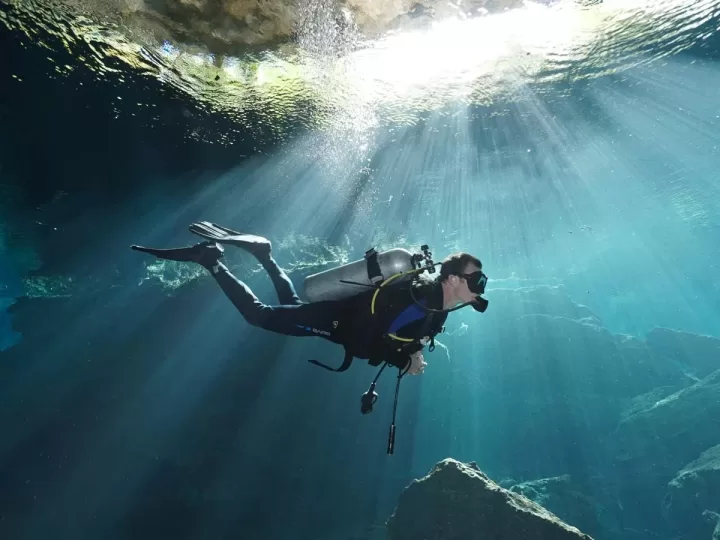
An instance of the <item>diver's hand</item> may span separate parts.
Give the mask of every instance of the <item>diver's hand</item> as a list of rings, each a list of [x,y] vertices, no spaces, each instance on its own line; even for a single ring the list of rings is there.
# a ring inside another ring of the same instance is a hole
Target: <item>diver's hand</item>
[[[411,375],[418,375],[424,373],[424,368],[428,365],[424,360],[423,356],[422,351],[418,351],[410,355],[410,366],[407,373]]]

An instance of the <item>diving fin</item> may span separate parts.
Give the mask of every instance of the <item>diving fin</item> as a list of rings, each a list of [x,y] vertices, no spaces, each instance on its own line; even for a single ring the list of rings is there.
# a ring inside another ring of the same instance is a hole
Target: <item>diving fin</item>
[[[233,245],[246,250],[257,256],[269,255],[271,251],[271,242],[267,239],[259,236],[248,234],[244,234],[207,221],[191,224],[189,228],[191,233],[216,242]]]
[[[194,262],[206,267],[211,267],[215,265],[224,254],[224,250],[221,246],[214,242],[203,242],[189,247],[166,249],[151,248],[132,244],[131,249],[150,254],[158,258],[166,260],[185,262]]]

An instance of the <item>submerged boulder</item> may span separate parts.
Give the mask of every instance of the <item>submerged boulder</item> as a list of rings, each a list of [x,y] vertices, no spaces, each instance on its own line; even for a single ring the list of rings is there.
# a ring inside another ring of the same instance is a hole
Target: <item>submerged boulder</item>
[[[712,540],[720,540],[720,515],[714,512],[708,511],[703,512],[703,518],[710,523],[716,525],[712,536]]]
[[[625,400],[626,406],[621,414],[621,422],[625,421],[637,414],[650,409],[657,403],[682,389],[675,386],[659,386],[657,388],[628,400]]]
[[[646,341],[649,349],[657,360],[661,360],[665,363],[679,365],[698,378],[703,378],[720,368],[720,340],[714,337],[664,328],[654,328],[647,334]]]
[[[662,518],[663,498],[669,483],[683,467],[720,441],[720,370],[695,384],[657,400],[645,399],[626,414],[609,440],[605,452],[608,457],[613,457],[615,465],[608,474],[617,480],[617,495],[622,504],[625,527],[636,529],[650,529],[661,534],[673,526]],[[698,513],[694,518],[701,519]],[[678,532],[683,527],[676,527]]]
[[[665,514],[669,521],[676,529],[692,538],[710,538],[717,524],[713,518],[720,510],[720,444],[704,452],[695,460],[684,467],[668,485],[668,491],[665,497],[664,506]],[[707,519],[700,519],[702,515]]]
[[[720,369],[704,379],[689,387],[672,394],[633,414],[627,415],[619,425],[614,437],[614,448],[617,461],[626,474],[660,478],[667,482],[679,469],[720,440]]]
[[[520,494],[504,489],[490,479],[473,463],[465,464],[449,458],[437,463],[426,477],[412,482],[402,493],[397,508],[388,521],[388,540],[489,540],[592,540],[590,536],[567,524],[548,510]]]
[[[529,481],[513,485],[509,491],[520,494],[537,503],[561,518],[567,523],[596,535],[601,535],[602,526],[598,517],[600,509],[594,501],[582,492],[580,488],[574,484],[570,475],[565,474],[560,476]]]

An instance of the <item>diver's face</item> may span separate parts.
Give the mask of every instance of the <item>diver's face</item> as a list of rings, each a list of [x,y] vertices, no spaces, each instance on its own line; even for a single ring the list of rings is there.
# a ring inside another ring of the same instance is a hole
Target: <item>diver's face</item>
[[[468,286],[467,280],[465,277],[459,276],[457,291],[457,295],[462,303],[471,302],[476,299],[477,294],[471,291]],[[478,272],[482,269],[473,263],[469,263],[464,269],[463,274],[471,274],[475,272]]]

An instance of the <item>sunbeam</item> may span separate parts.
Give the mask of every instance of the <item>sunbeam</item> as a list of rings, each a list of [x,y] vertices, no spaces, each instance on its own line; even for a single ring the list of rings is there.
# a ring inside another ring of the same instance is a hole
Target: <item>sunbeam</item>
[[[485,492],[537,507],[599,540],[707,538],[701,512],[720,513],[716,501],[692,482],[717,488],[712,466],[717,440],[720,314],[720,127],[717,0],[637,0],[506,2],[383,2],[371,0],[288,2],[66,2],[59,6],[27,0],[0,1],[0,45],[9,67],[0,69],[0,455],[0,538],[124,538],[415,539],[482,522],[474,530],[507,530],[514,540],[537,526],[512,527],[460,483],[431,490],[435,464],[450,457],[498,484]],[[342,300],[311,303],[303,284],[308,276],[355,262],[369,293]],[[390,270],[373,257],[371,250],[405,249],[419,256],[399,261],[405,270],[464,254],[424,273],[414,295],[388,284]],[[415,337],[396,339],[408,320],[423,323]],[[298,305],[273,263],[286,273],[301,300],[315,305]],[[332,373],[309,361],[338,366],[354,357],[349,370]],[[189,248],[169,254],[136,247]],[[360,398],[378,393],[371,412]]]

